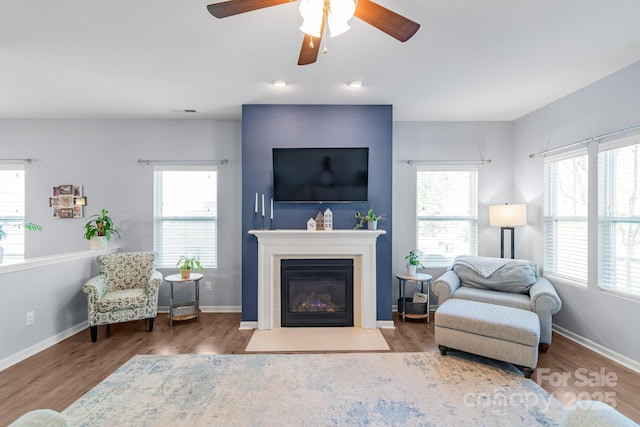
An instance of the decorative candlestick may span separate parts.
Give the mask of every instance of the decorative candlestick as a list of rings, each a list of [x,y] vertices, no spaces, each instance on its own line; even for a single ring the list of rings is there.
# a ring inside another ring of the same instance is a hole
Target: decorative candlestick
[[[271,198],[270,201],[271,210],[270,211],[270,229],[273,229],[274,210],[273,198]]]

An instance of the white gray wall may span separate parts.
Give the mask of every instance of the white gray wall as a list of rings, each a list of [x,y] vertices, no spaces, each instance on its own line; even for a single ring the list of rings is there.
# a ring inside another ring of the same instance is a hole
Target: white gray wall
[[[27,258],[88,249],[88,243],[83,237],[83,227],[87,216],[107,208],[123,238],[114,242],[124,251],[152,250],[153,167],[136,163],[138,159],[229,159],[228,164],[219,167],[219,212],[218,269],[206,269],[202,283],[212,281],[212,291],[201,291],[201,305],[218,311],[239,310],[241,290],[240,202],[241,158],[241,121],[161,120],[128,120],[106,121],[80,120],[1,120],[0,125],[0,158],[35,158],[34,162],[26,166],[27,220],[43,225],[44,231],[26,233]],[[58,312],[69,306],[69,299],[76,301],[72,307],[86,312],[86,298],[81,290],[82,282],[90,277],[89,269],[83,264],[82,277],[72,274],[66,284],[55,281],[60,292],[49,295],[44,291],[51,286],[51,269],[35,269],[0,275],[0,287],[4,300],[23,303],[25,312],[34,305],[27,302],[42,297],[47,303],[37,303],[36,324],[24,330],[24,313],[10,321],[0,322],[3,354],[15,352],[35,343],[10,339],[17,332],[24,331],[35,340],[42,335],[36,331],[47,330],[59,317]],[[48,203],[52,187],[62,184],[81,184],[88,201],[84,219],[52,219]],[[168,306],[168,286],[163,283],[160,293],[160,306]],[[54,331],[59,333],[70,326],[65,323]],[[177,269],[162,270],[164,275],[176,273]],[[74,320],[79,320],[76,314],[70,313]]]
[[[478,166],[479,179],[478,198],[478,237],[479,241],[478,254],[482,256],[500,256],[500,232],[498,228],[489,227],[488,205],[524,202],[520,199],[512,197],[512,183],[510,178],[513,173],[511,158],[511,138],[512,124],[508,122],[394,122],[394,148],[393,203],[394,209],[393,272],[406,272],[404,256],[417,246],[416,211],[416,165],[407,165],[406,160],[443,161],[450,161],[490,159],[490,163]],[[436,279],[445,269],[430,269],[426,271]],[[516,241],[516,253],[519,257],[524,242],[518,237]],[[393,301],[397,301],[398,293],[396,280]]]
[[[621,71],[557,101],[514,122],[513,153],[513,180],[515,197],[527,203],[529,225],[521,230],[518,239],[528,243],[519,250],[522,256],[543,265],[543,158],[539,157],[532,159],[528,155],[640,124],[640,62]],[[597,229],[592,227],[589,242],[591,264],[587,289],[556,281],[554,283],[563,301],[563,308],[554,318],[554,324],[585,343],[599,347],[602,352],[621,359],[628,358],[640,367],[640,336],[636,329],[640,321],[640,300],[633,300],[603,292],[598,289],[596,266]],[[589,203],[595,203],[597,195],[595,182],[590,180]]]

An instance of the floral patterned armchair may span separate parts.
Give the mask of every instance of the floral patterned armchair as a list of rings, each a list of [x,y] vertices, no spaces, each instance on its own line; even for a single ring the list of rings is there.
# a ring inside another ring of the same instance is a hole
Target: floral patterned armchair
[[[100,275],[92,278],[83,286],[83,292],[88,296],[88,322],[90,329],[92,342],[97,342],[97,330],[99,325],[106,325],[109,334],[111,324],[139,319],[147,319],[149,332],[153,331],[153,323],[157,314],[158,294],[158,289],[163,280],[162,274],[154,269],[156,254],[152,252],[125,252],[99,256],[97,259]]]

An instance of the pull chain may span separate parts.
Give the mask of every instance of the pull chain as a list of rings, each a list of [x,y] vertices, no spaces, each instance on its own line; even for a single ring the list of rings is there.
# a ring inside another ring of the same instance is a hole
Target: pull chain
[[[324,34],[323,41],[324,43],[323,54],[326,54],[328,51],[327,45],[328,35],[328,28],[327,30],[328,25],[325,25],[324,28]],[[327,14],[325,14],[325,19],[326,21]]]

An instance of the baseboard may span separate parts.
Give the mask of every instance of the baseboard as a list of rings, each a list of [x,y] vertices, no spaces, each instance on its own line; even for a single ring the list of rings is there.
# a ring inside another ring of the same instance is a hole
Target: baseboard
[[[200,311],[204,313],[241,313],[241,306],[200,306]],[[158,306],[158,313],[169,313],[169,307],[167,306]]]
[[[22,361],[56,344],[74,335],[83,330],[87,329],[88,325],[87,320],[81,323],[46,339],[35,344],[4,359],[0,360],[0,371],[1,371]],[[87,332],[87,341],[89,341],[89,335]]]
[[[634,360],[607,348],[586,338],[554,324],[552,326],[552,330],[562,336],[599,354],[607,358],[628,368],[640,373],[640,362]]]
[[[256,321],[241,321],[239,329],[242,330],[258,329],[258,322]]]
[[[207,313],[241,313],[242,309],[241,310],[241,306],[201,306],[200,308],[202,312]]]
[[[376,322],[376,326],[377,328],[386,329],[395,329],[395,326],[393,320],[377,320]]]

